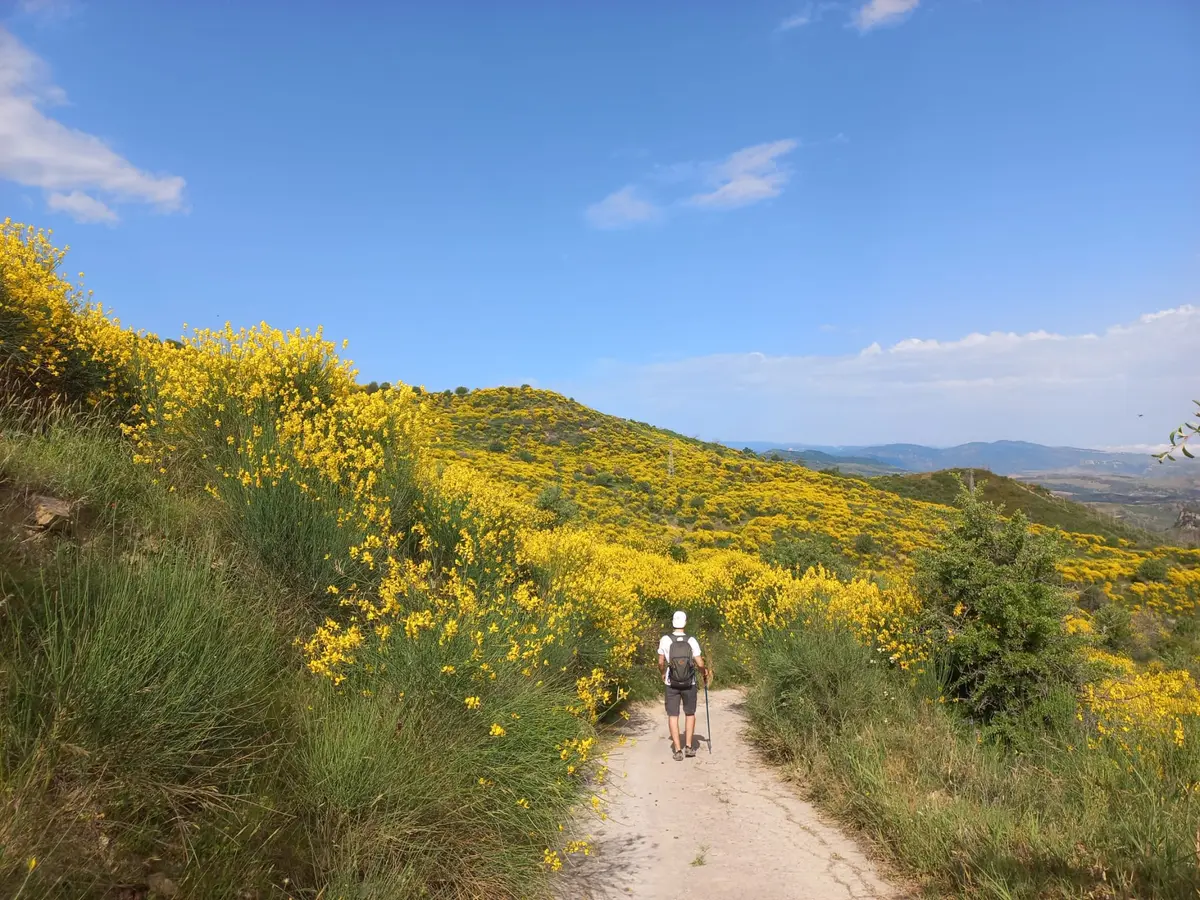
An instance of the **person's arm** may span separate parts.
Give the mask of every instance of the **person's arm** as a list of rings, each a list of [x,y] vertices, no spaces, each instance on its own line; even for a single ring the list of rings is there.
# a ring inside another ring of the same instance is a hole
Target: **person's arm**
[[[694,658],[697,669],[700,671],[706,685],[711,684],[711,672],[706,665],[704,659],[698,640],[693,637],[691,643]]]
[[[658,654],[658,666],[660,673],[660,677],[665,678],[666,666],[666,658],[661,651]]]

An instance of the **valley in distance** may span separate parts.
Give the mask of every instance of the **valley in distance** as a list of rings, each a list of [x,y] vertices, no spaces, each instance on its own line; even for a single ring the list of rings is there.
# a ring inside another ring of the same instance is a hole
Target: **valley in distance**
[[[947,503],[953,499],[955,482],[951,474],[995,479],[991,491],[1008,509],[1025,508],[1034,496],[1059,498],[1082,504],[1111,519],[1164,541],[1185,546],[1200,546],[1200,464],[1162,465],[1150,454],[1049,446],[1023,441],[972,442],[944,448],[902,443],[862,446],[834,446],[779,442],[729,442],[728,446],[750,450],[764,457],[790,460],[811,469],[864,478],[878,486],[912,498]]]

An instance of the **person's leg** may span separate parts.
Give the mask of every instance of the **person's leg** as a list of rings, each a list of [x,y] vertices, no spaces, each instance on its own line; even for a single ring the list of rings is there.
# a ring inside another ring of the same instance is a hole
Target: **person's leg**
[[[683,693],[682,701],[683,709],[686,719],[686,737],[685,752],[688,757],[695,756],[694,739],[695,722],[697,709],[697,687],[693,687]]]
[[[680,712],[681,699],[680,692],[667,687],[666,692],[666,708],[673,751],[680,751],[682,747],[680,740],[678,717]]]

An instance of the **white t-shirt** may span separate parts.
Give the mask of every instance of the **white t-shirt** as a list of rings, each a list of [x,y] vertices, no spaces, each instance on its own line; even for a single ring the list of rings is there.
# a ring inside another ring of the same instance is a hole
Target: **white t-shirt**
[[[658,655],[669,661],[669,653],[670,647],[673,642],[673,635],[683,635],[687,632],[680,630],[676,630],[671,634],[663,635],[658,646]],[[688,637],[688,642],[693,654],[693,658],[702,656],[700,645],[695,637]],[[669,670],[664,672],[664,684],[669,684]]]

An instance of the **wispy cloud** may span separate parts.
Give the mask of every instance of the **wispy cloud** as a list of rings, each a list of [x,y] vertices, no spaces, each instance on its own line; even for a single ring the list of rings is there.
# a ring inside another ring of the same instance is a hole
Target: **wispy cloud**
[[[656,205],[639,197],[636,186],[628,185],[588,207],[585,213],[587,219],[593,226],[604,229],[624,228],[653,221],[659,217],[660,211]]]
[[[133,165],[97,137],[69,127],[46,114],[44,108],[65,103],[65,92],[49,80],[47,65],[7,30],[0,26],[0,178],[47,191],[49,208],[85,217],[87,221],[112,221],[115,215],[105,202],[83,192],[101,193],[114,201],[145,204],[165,213],[183,209],[185,180],[178,176],[152,174]]]
[[[85,223],[107,222],[114,223],[119,220],[117,214],[104,203],[81,191],[73,191],[68,194],[53,192],[47,198],[47,205],[50,210],[65,212],[78,222]]]
[[[777,31],[787,31],[805,26],[813,22],[813,11],[811,5],[803,11],[788,17],[781,21],[777,27]]]
[[[700,206],[722,208],[731,208],[749,205],[779,195],[791,175],[778,160],[796,148],[797,142],[791,138],[745,148],[734,153],[725,161],[712,169],[710,179],[714,186],[713,190],[693,195],[688,202]]]
[[[788,181],[791,172],[780,161],[800,145],[795,139],[785,139],[743,148],[722,160],[705,162],[689,161],[654,165],[639,182],[629,184],[586,208],[584,217],[593,226],[606,229],[621,228],[660,220],[670,213],[704,208],[717,210],[748,206],[778,196]]]
[[[73,15],[76,9],[75,0],[18,0],[16,7],[19,12],[45,23],[50,23],[58,21]]]
[[[971,334],[951,341],[911,338],[885,346],[876,342],[853,354],[770,356],[759,353],[728,353],[655,364],[610,364],[563,388],[583,401],[610,412],[713,438],[778,440],[836,444],[865,444],[896,441],[942,444],[1009,438],[1079,446],[1149,445],[1159,442],[1191,405],[1194,383],[1177,375],[1190,370],[1200,338],[1200,306],[1180,306],[1093,334],[1060,334],[1047,332]]]
[[[897,24],[911,13],[919,4],[920,0],[870,0],[857,10],[854,17],[854,22],[860,30],[865,31],[884,25]]]
[[[800,11],[782,20],[776,27],[776,32],[785,32],[800,28],[820,22],[829,14],[845,8],[849,0],[821,0],[821,2],[810,2]]]

